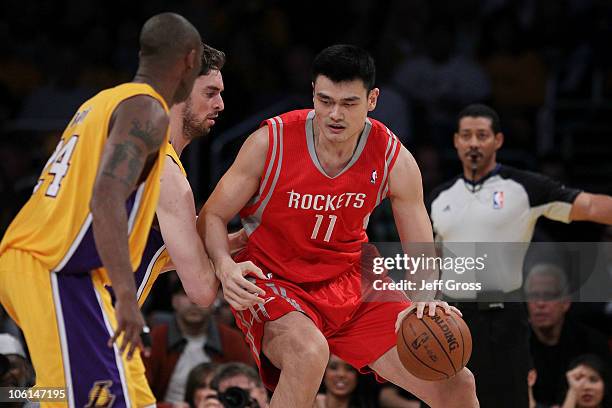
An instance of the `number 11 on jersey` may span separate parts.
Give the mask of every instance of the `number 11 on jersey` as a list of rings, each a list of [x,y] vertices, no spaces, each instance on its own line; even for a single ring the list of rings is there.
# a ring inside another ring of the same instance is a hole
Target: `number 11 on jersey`
[[[330,221],[327,230],[323,239],[324,242],[329,242],[334,228],[337,217],[336,215],[331,215],[330,213],[329,217]],[[316,214],[316,222],[310,239],[317,239],[318,234],[322,223],[324,219],[324,215]]]

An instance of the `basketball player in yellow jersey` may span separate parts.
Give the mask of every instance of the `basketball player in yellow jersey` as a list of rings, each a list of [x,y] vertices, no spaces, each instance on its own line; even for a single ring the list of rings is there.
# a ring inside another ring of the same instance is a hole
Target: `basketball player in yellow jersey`
[[[44,168],[32,196],[9,227],[0,245],[0,301],[24,332],[37,375],[37,387],[66,387],[67,401],[58,406],[98,406],[131,407],[135,383],[143,384],[144,370],[139,374],[124,368],[140,341],[144,321],[137,305],[133,272],[140,262],[147,235],[151,226],[159,193],[159,180],[168,144],[168,105],[186,100],[200,71],[202,48],[200,34],[187,20],[177,14],[163,13],[153,17],[144,24],[140,36],[140,59],[138,71],[133,81],[101,92],[83,104],[68,125],[57,148]],[[153,398],[135,405],[155,404]],[[112,293],[104,287],[112,283]]]
[[[151,228],[141,263],[135,273],[139,305],[143,304],[159,274],[171,270],[176,270],[191,301],[202,306],[208,306],[215,300],[219,284],[196,228],[196,214],[193,193],[180,159],[181,154],[185,147],[195,139],[205,137],[209,134],[224,106],[222,95],[224,85],[221,71],[225,62],[225,53],[203,44],[202,68],[189,97],[183,102],[172,106],[170,114],[170,142],[161,179],[160,194],[156,216],[160,226]],[[253,293],[262,292],[243,276],[239,276],[234,289],[228,296],[233,307],[241,310],[264,301]],[[239,249],[246,244],[246,234],[240,233],[229,234],[230,248]],[[260,269],[250,262],[244,262],[239,264],[244,274],[252,273],[266,279]]]

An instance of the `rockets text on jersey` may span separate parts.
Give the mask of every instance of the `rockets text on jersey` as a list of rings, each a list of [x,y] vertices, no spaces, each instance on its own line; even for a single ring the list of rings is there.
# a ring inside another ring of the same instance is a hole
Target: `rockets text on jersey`
[[[338,175],[331,177],[325,173],[317,157],[314,145],[313,120],[314,110],[300,110],[287,113],[268,120],[263,123],[269,130],[269,147],[258,193],[240,213],[243,225],[249,235],[249,241],[245,250],[237,256],[237,260],[251,260],[267,272],[295,282],[316,282],[330,279],[360,265],[361,245],[367,241],[366,230],[370,215],[374,209],[389,193],[388,181],[390,173],[402,145],[392,132],[381,123],[372,119],[367,119],[352,158]]]

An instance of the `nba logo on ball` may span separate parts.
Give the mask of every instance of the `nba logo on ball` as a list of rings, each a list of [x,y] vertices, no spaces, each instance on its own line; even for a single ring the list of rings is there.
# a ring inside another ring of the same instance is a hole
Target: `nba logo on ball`
[[[504,192],[502,191],[495,191],[493,194],[493,208],[496,209],[502,209],[504,205]]]

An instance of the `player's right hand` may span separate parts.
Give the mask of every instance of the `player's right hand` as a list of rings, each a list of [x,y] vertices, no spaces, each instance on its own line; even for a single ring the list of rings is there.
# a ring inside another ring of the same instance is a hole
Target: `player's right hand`
[[[582,388],[586,382],[587,375],[583,367],[579,365],[570,371],[566,372],[566,378],[570,389],[578,390]]]
[[[141,334],[145,324],[144,319],[135,298],[124,299],[118,298],[115,304],[115,314],[117,322],[117,326],[115,332],[108,342],[108,346],[112,347],[115,342],[121,337],[121,342],[119,349],[121,355],[127,348],[127,359],[131,360],[133,354],[137,347],[144,349],[141,338]]]
[[[256,304],[260,304],[264,303],[264,299],[259,296],[265,295],[265,291],[244,277],[251,274],[261,279],[267,279],[261,269],[249,261],[238,263],[230,261],[220,267],[217,274],[222,285],[225,300],[236,310],[244,310]]]
[[[395,325],[395,332],[397,333],[399,330],[403,321],[410,312],[416,311],[417,318],[422,319],[425,313],[425,308],[428,307],[428,315],[431,317],[435,316],[436,312],[436,307],[442,307],[446,314],[450,314],[452,310],[460,316],[462,316],[461,311],[457,308],[450,305],[446,302],[438,300],[428,302],[414,302],[407,308],[398,314]]]

